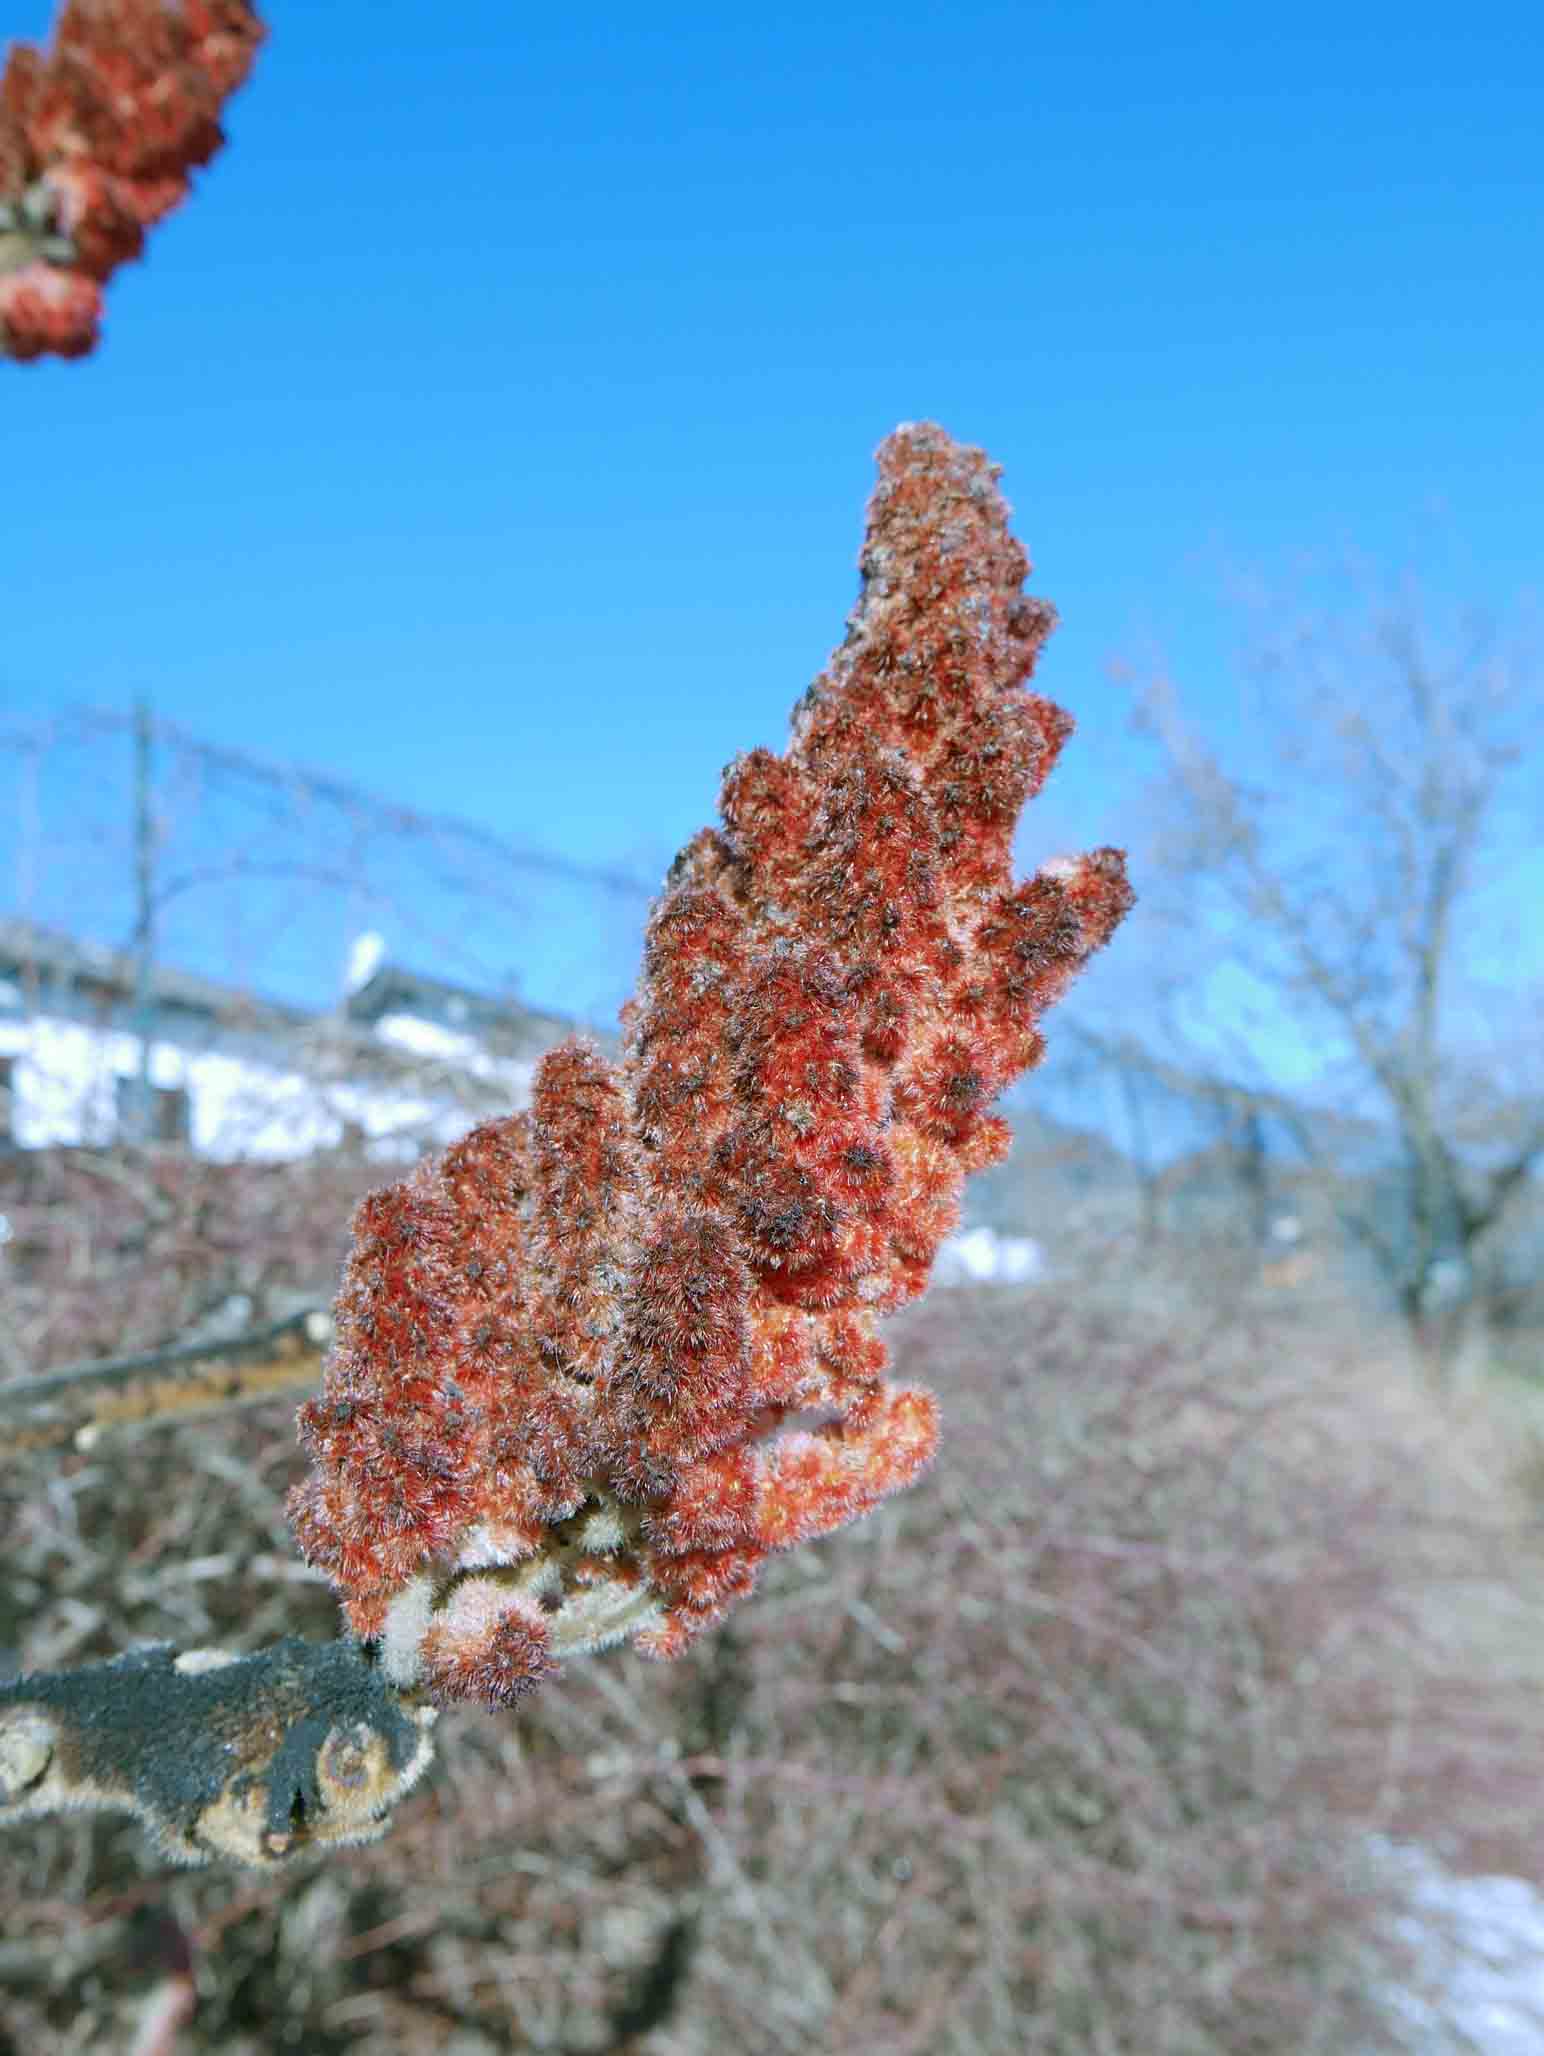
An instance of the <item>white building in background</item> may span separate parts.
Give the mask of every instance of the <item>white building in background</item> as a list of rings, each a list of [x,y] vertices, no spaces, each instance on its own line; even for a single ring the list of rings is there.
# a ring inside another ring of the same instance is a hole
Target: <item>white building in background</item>
[[[189,974],[161,968],[152,975],[146,1021],[151,1141],[186,1145],[211,1157],[281,1159],[336,1147],[397,1159],[452,1141],[477,1119],[527,1103],[536,1060],[575,1024],[416,974],[386,962],[378,938],[366,937],[353,954],[354,979],[338,1011],[323,1016],[257,999]],[[25,922],[0,920],[0,1147],[100,1145],[141,1133],[141,1026],[133,960],[126,953],[81,943]]]
[[[1029,1238],[1001,1234],[990,1227],[982,1226],[958,1232],[942,1242],[935,1262],[934,1281],[941,1285],[990,1284],[1016,1285],[1040,1282],[1046,1275],[1046,1255],[1040,1244]]]

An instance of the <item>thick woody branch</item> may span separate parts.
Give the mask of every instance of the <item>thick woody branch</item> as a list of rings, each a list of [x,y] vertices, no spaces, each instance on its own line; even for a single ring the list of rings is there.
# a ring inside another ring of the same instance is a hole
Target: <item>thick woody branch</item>
[[[0,1688],[0,1824],[68,1810],[124,1811],[139,1816],[171,1859],[192,1866],[220,1857],[266,1869],[308,1849],[372,1841],[385,1833],[391,1811],[429,1765],[434,1710],[398,1694],[358,1646],[342,1640],[319,1644],[288,1638],[252,1655],[155,1647],[74,1671],[26,1676]]]
[[[1540,1119],[1521,1139],[1509,1159],[1492,1173],[1483,1197],[1476,1201],[1460,1194],[1460,1213],[1467,1241],[1476,1241],[1496,1223],[1517,1191],[1522,1187],[1544,1155],[1544,1119]]]
[[[323,1356],[333,1332],[332,1315],[318,1307],[228,1340],[192,1344],[66,1369],[0,1386],[0,1458],[66,1446],[87,1449],[106,1432],[166,1425],[308,1391],[320,1381]]]

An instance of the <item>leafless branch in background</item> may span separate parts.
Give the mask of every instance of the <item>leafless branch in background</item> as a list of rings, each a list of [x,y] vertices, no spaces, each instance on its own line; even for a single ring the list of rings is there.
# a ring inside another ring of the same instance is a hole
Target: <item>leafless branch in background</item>
[[[1153,933],[1163,936],[1162,988],[1145,1033],[1103,1042],[1109,1061],[1232,1116],[1266,1121],[1331,1193],[1342,1224],[1369,1254],[1416,1343],[1448,1383],[1482,1359],[1489,1261],[1501,1226],[1526,1211],[1536,1218],[1544,1153],[1544,1081],[1536,1028],[1544,995],[1519,930],[1522,857],[1529,845],[1521,770],[1534,671],[1528,654],[1473,620],[1443,634],[1409,582],[1361,595],[1351,615],[1302,616],[1273,600],[1247,659],[1240,752],[1233,767],[1184,713],[1180,692],[1161,673],[1147,685],[1139,710],[1164,759],[1152,855],[1158,872]]]
[[[302,1395],[316,1386],[333,1329],[330,1312],[317,1306],[274,1324],[221,1341],[197,1342],[0,1384],[0,1460],[68,1445],[83,1451],[95,1448],[105,1434],[165,1425],[270,1401],[277,1395]]]

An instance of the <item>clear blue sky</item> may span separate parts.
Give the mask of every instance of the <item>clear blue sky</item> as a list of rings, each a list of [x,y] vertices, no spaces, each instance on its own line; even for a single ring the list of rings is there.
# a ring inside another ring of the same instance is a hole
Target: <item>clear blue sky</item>
[[[998,458],[1042,590],[1064,615],[1040,676],[1081,728],[1025,852],[1117,840],[1144,764],[1107,661],[1160,642],[1203,715],[1229,718],[1214,562],[1279,565],[1300,548],[1352,543],[1384,559],[1438,546],[1434,585],[1499,608],[1539,580],[1544,478],[1544,161],[1540,19],[1532,6],[1003,6],[531,7],[267,0],[270,40],[228,117],[229,147],[110,291],[105,345],[93,359],[0,372],[4,577],[0,713],[152,694],[159,711],[218,740],[274,754],[586,859],[656,861],[710,815],[721,765],[742,746],[782,743],[788,707],[842,634],[875,444],[900,419],[933,418]],[[8,0],[0,34],[43,36],[51,5]]]

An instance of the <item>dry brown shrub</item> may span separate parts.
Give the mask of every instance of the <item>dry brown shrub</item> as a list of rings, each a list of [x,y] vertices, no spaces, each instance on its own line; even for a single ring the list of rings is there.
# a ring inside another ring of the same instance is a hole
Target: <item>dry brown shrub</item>
[[[1339,1309],[1257,1294],[1196,1251],[1018,1293],[938,1292],[898,1326],[900,1371],[933,1382],[945,1405],[944,1450],[923,1485],[858,1529],[785,1560],[729,1628],[671,1667],[617,1655],[575,1666],[513,1717],[460,1712],[445,1720],[442,1767],[380,1846],[263,1879],[158,1872],[133,1827],[90,1819],[13,1830],[0,1879],[0,2025],[27,2052],[127,2049],[145,2010],[190,1957],[200,2002],[177,2050],[697,2052],[1143,2052],[1143,2056],[1374,2051],[1385,2045],[1374,1982],[1407,1973],[1380,1934],[1396,1890],[1360,1853],[1367,1830],[1435,1845],[1458,1868],[1536,1866],[1544,1732],[1510,1652],[1540,1566],[1522,1502],[1497,1485],[1508,1454],[1483,1413],[1455,1421]],[[19,1657],[52,1665],[158,1636],[256,1645],[285,1628],[329,1633],[332,1602],[287,1553],[281,1498],[299,1467],[282,1406],[237,1421],[161,1432],[7,1482],[4,1530]]]
[[[254,1327],[289,1312],[298,1298],[330,1299],[347,1241],[353,1204],[384,1175],[379,1167],[337,1153],[298,1161],[216,1162],[176,1148],[72,1147],[0,1151],[0,1368],[8,1376],[35,1375],[69,1364],[119,1356],[174,1343],[239,1300],[240,1318]]]

